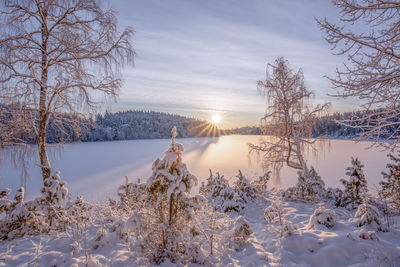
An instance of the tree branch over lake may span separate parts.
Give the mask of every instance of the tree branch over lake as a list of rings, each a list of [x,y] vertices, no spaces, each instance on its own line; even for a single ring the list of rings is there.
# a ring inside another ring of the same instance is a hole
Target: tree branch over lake
[[[394,149],[400,142],[400,123],[394,119],[400,117],[400,5],[400,1],[354,0],[336,0],[331,2],[339,9],[341,25],[334,24],[326,19],[317,19],[318,25],[325,34],[325,38],[337,55],[343,55],[347,56],[347,62],[343,64],[342,68],[337,68],[335,77],[328,77],[336,91],[333,96],[344,98],[358,98],[363,101],[362,108],[367,111],[363,117],[340,121],[345,126],[357,125],[361,132],[357,140],[375,140],[374,145],[382,146],[386,148]]]

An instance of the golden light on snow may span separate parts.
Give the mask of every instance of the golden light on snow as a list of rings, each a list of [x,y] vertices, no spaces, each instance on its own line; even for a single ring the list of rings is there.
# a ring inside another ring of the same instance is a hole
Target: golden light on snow
[[[212,115],[212,116],[211,120],[213,124],[219,124],[221,121],[221,116],[217,114],[216,114]]]

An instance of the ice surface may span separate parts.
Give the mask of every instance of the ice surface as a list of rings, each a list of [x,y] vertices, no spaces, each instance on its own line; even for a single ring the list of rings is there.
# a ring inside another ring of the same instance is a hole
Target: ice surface
[[[154,139],[152,140],[140,140],[82,143],[66,144],[58,153],[54,148],[50,148],[50,153],[53,170],[61,170],[61,179],[67,181],[73,200],[78,195],[82,195],[89,200],[99,201],[108,196],[115,196],[117,187],[124,182],[125,175],[132,181],[139,178],[144,182],[151,173],[151,165],[157,157],[162,157],[165,151],[170,145],[170,139]],[[198,177],[199,184],[209,176],[209,170],[218,171],[232,181],[240,168],[246,177],[252,179],[265,173],[259,161],[255,156],[249,157],[247,143],[250,142],[255,143],[261,136],[237,135],[230,136],[199,138],[191,138],[177,139],[184,145],[183,162],[187,164],[188,170]],[[328,187],[342,187],[339,178],[345,178],[345,168],[350,166],[350,156],[356,156],[365,166],[365,173],[370,189],[382,179],[381,173],[385,168],[387,161],[386,153],[374,148],[366,150],[370,143],[356,143],[344,140],[332,140],[322,146],[317,146],[318,152],[317,157],[311,150],[306,153],[309,165],[313,165]],[[0,167],[0,188],[10,187],[14,192],[21,185],[20,172],[11,165],[7,158]],[[37,195],[42,185],[40,171],[37,158],[27,166],[30,176],[26,183],[26,198],[30,199]],[[295,184],[297,177],[296,170],[285,168],[281,173],[281,186],[285,188]]]

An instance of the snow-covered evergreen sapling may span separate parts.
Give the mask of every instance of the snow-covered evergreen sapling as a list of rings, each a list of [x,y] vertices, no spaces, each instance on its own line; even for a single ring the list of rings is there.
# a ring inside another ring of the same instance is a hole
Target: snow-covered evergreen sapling
[[[383,229],[382,224],[380,218],[380,214],[377,208],[373,205],[369,203],[368,202],[368,198],[364,195],[362,204],[359,205],[356,212],[354,218],[353,222],[354,221],[357,227],[360,227],[377,231],[382,231],[387,229]]]
[[[364,165],[362,165],[358,158],[353,158],[352,156],[351,161],[352,166],[346,168],[347,172],[346,173],[349,177],[349,181],[342,179],[340,180],[345,188],[343,194],[343,198],[341,206],[345,207],[350,210],[357,208],[358,205],[362,203],[362,196],[368,192],[367,183],[363,170]]]
[[[267,184],[270,179],[271,175],[271,171],[267,171],[264,175],[260,176],[259,175],[259,179],[252,182],[252,185],[255,189],[257,193],[260,197],[265,197],[267,192]]]
[[[222,212],[232,212],[230,211],[240,212],[244,207],[243,201],[238,196],[234,188],[230,186],[228,180],[222,175],[218,172],[214,175],[210,169],[210,175],[207,179],[207,184],[202,183],[202,185],[198,191],[209,200],[209,204],[213,203],[213,206],[217,209]]]
[[[326,191],[326,198],[327,202],[337,207],[338,207],[342,204],[343,196],[343,192],[341,189],[337,188],[331,188],[329,187]]]
[[[400,152],[398,157],[390,154],[388,156],[392,162],[387,164],[387,168],[389,169],[389,173],[382,172],[383,178],[385,180],[380,182],[381,188],[380,193],[384,199],[389,200],[391,206],[396,209],[399,214],[400,212]]]
[[[172,261],[176,261],[180,254],[184,253],[184,243],[185,241],[184,234],[189,232],[186,228],[189,222],[194,215],[194,210],[199,207],[198,202],[198,198],[189,196],[190,190],[197,182],[197,178],[188,171],[182,160],[183,145],[175,141],[177,134],[175,126],[172,130],[172,142],[170,148],[166,151],[163,159],[157,159],[152,166],[153,173],[149,178],[146,186],[148,194],[147,202],[149,206],[153,211],[152,218],[153,226],[150,232],[151,238],[148,240],[155,245],[156,251],[153,251],[153,260],[157,262],[162,262],[164,258],[168,258]]]
[[[146,195],[146,184],[142,183],[140,183],[140,178],[137,183],[131,182],[129,182],[128,177],[125,177],[125,184],[119,186],[117,193],[120,199],[120,201],[118,204],[118,209],[122,210],[129,213],[141,207],[144,203]]]
[[[60,177],[60,171],[58,171],[52,175],[44,180],[44,185],[41,190],[41,195],[33,201],[33,205],[37,207],[38,210],[42,211],[46,221],[49,226],[49,230],[54,230],[61,231],[65,230],[68,223],[68,221],[64,207],[61,202],[61,201],[65,199],[68,193],[68,189],[66,186],[66,182],[62,181]]]
[[[298,172],[298,180],[296,186],[288,188],[284,194],[285,198],[293,200],[310,201],[314,202],[319,200],[326,195],[325,186],[324,182],[315,170],[312,165],[308,171]]]
[[[323,225],[328,228],[332,228],[335,224],[335,218],[336,214],[333,210],[327,209],[322,205],[320,205],[314,212],[310,218],[308,225],[309,230],[310,229],[318,227],[318,225]]]
[[[234,187],[235,191],[241,202],[245,203],[253,201],[256,197],[256,190],[252,185],[250,181],[242,174],[241,170],[239,170],[239,172],[237,176],[236,175],[237,179],[234,183]]]
[[[7,188],[0,191],[0,214],[5,211],[8,210],[9,206],[11,205],[12,201],[8,199],[8,195],[10,194],[11,190]]]

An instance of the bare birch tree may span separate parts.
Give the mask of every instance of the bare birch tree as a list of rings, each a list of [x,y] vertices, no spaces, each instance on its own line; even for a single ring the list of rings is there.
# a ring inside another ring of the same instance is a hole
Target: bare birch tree
[[[361,129],[362,133],[356,140],[375,140],[375,145],[393,149],[400,143],[400,1],[370,0],[335,0],[331,2],[340,10],[340,25],[334,24],[325,19],[317,20],[318,25],[325,34],[325,38],[337,55],[347,55],[347,61],[342,68],[336,70],[336,77],[328,77],[336,91],[334,96],[345,98],[358,98],[363,101],[362,108],[367,111],[363,117],[339,122],[345,125]],[[379,142],[383,140],[391,142]]]
[[[23,129],[33,132],[37,137],[37,143],[43,179],[49,178],[51,171],[51,167],[46,150],[46,131],[50,120],[55,121],[62,131],[64,125],[74,126],[82,111],[96,107],[96,100],[101,95],[115,98],[121,85],[119,74],[120,67],[133,62],[134,51],[130,41],[133,34],[133,29],[128,27],[119,33],[117,26],[117,19],[113,10],[102,8],[99,0],[2,0],[0,14],[0,82],[1,88],[0,103],[7,107],[16,106],[20,112],[12,115],[18,119],[7,125],[14,130]],[[24,139],[12,135],[2,141],[2,145],[23,143]],[[3,128],[2,133],[8,130]],[[66,113],[71,116],[62,115]]]
[[[267,102],[267,111],[265,115],[261,120],[260,127],[263,133],[273,136],[270,138],[264,138],[257,144],[249,144],[251,151],[261,153],[266,167],[272,166],[275,170],[280,170],[285,162],[289,167],[301,170],[308,174],[308,168],[302,152],[305,145],[313,145],[317,139],[309,139],[312,134],[312,126],[315,119],[319,114],[327,109],[329,104],[319,105],[313,109],[309,103],[309,99],[313,96],[312,92],[308,90],[304,83],[304,77],[301,68],[296,72],[291,69],[288,61],[281,57],[275,60],[274,64],[267,64],[266,81],[258,81],[258,89],[260,93],[265,94]]]

